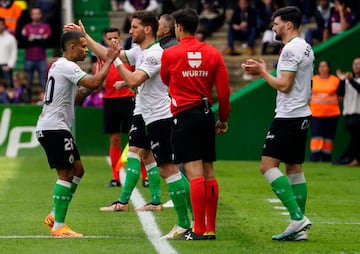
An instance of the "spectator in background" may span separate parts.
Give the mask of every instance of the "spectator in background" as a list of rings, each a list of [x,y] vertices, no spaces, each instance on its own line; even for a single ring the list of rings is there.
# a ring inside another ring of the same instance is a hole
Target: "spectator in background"
[[[355,23],[356,19],[355,15],[350,8],[347,7],[344,0],[335,0],[334,3],[334,9],[332,9],[330,16],[325,24],[325,26],[323,34],[323,41],[325,41],[331,37],[337,34],[339,34],[351,27]]]
[[[324,30],[325,24],[329,18],[333,8],[334,4],[328,0],[319,0],[317,8],[314,11],[314,15],[316,23],[316,27],[314,28],[310,28],[306,29],[304,34],[304,38],[308,43],[312,45],[313,44],[313,40],[314,38],[319,40],[322,41],[323,37]]]
[[[203,40],[212,35],[212,33],[216,31],[223,26],[225,20],[226,2],[225,0],[202,0],[201,3],[198,13],[199,13],[199,27],[198,32],[201,32],[203,36]]]
[[[9,32],[15,35],[18,21],[23,11],[21,7],[12,0],[0,0],[0,17],[4,18],[6,27],[7,27]]]
[[[25,43],[25,54],[24,69],[28,76],[29,80],[29,87],[31,90],[33,86],[34,74],[36,70],[38,74],[39,83],[41,87],[45,87],[47,65],[46,46],[47,48],[48,39],[51,35],[51,30],[50,26],[42,21],[42,13],[41,9],[37,7],[30,8],[30,16],[32,21],[24,26],[21,33]]]
[[[112,11],[118,11],[123,10],[123,8],[124,0],[111,0],[111,5]]]
[[[279,2],[281,2],[281,6],[284,6],[283,0],[255,0],[253,6],[255,8],[256,12],[256,17],[257,29],[258,33],[261,33],[268,29],[271,24],[271,18],[273,11],[274,13],[274,8],[273,6]]]
[[[337,70],[336,74],[341,81],[340,84],[340,95],[344,96],[343,105],[343,113],[345,120],[345,124],[346,128],[350,135],[350,141],[347,150],[348,156],[351,160],[348,166],[360,166],[360,57],[356,57],[353,61],[352,66],[352,72],[348,72],[344,73],[340,70]]]
[[[310,158],[311,161],[323,161],[330,162],[333,149],[333,141],[335,137],[338,120],[341,112],[340,110],[338,94],[337,93],[340,81],[336,76],[331,74],[331,69],[330,64],[326,61],[320,61],[318,68],[318,74],[313,76],[312,87],[312,92],[310,104],[311,111],[312,111],[311,129],[310,151],[311,151]]]
[[[61,33],[62,35],[62,1],[60,0],[32,0],[32,6],[36,6],[40,8],[42,12],[43,16],[43,22],[44,22],[50,25],[52,33],[48,40],[48,48],[60,48],[59,44],[60,38]]]
[[[132,16],[136,11],[143,10],[155,12],[159,10],[160,6],[157,0],[125,0],[124,3],[124,10],[126,14],[123,30],[124,33],[129,33],[132,17]],[[134,45],[131,36],[130,36],[125,40],[124,45],[124,49],[127,50],[133,47]]]
[[[352,11],[356,17],[356,21],[357,23],[360,19],[360,1],[358,0],[345,0],[346,6],[348,6]]]
[[[249,55],[254,55],[254,47],[256,36],[256,14],[255,9],[249,6],[248,0],[238,0],[238,5],[233,9],[233,13],[230,22],[227,37],[227,48],[224,49],[223,54],[226,55],[239,55],[239,53],[234,50],[234,46],[235,40],[246,41],[247,45],[246,53]]]
[[[160,8],[160,6],[157,0],[125,0],[124,3],[124,10],[126,14],[126,18],[124,24],[123,33],[128,33],[129,32],[132,16],[136,11],[143,10],[155,12]]]
[[[104,91],[103,89],[98,90],[100,91],[95,91],[90,94],[90,95],[86,97],[82,104],[83,107],[94,107],[101,108],[103,107],[103,103]]]
[[[12,103],[30,103],[31,101],[31,92],[29,88],[28,87],[28,78],[25,72],[18,72],[14,74],[13,83],[14,88],[13,89],[11,96],[9,96]]]
[[[267,27],[265,31],[263,31],[262,44],[262,52],[261,50],[262,55],[273,54],[275,55],[279,53],[281,45],[281,42],[275,39],[275,33],[271,28],[272,20],[271,22],[271,17],[274,11],[285,6],[283,0],[265,0],[264,3],[264,7],[267,11],[260,13],[258,13],[258,20],[263,20],[263,24],[267,24],[266,27]],[[269,47],[271,47],[271,49],[269,52]]]
[[[31,99],[31,103],[34,105],[43,105],[44,101],[44,98],[45,92],[44,88],[40,88],[40,86],[37,90],[36,88],[35,90],[32,94]]]
[[[161,3],[161,14],[169,14],[176,10],[187,7],[186,6],[188,1],[186,0],[162,0]],[[194,2],[196,2],[195,0]]]
[[[10,33],[6,30],[5,19],[1,17],[0,18],[0,73],[0,77],[5,79],[7,82],[8,87],[13,87],[13,68],[14,68],[16,64],[18,51],[16,38]]]
[[[302,19],[302,24],[306,24],[310,23],[310,20],[314,13],[314,11],[316,8],[316,1],[312,0],[301,0],[300,3],[300,8],[303,14]]]
[[[301,10],[302,14],[302,24],[306,24],[310,22],[310,18],[311,18],[313,14],[313,10],[317,7],[316,6],[315,0],[284,0],[285,6],[290,5],[298,7]]]
[[[10,102],[7,90],[7,81],[4,79],[0,78],[0,104],[6,104],[10,103]]]

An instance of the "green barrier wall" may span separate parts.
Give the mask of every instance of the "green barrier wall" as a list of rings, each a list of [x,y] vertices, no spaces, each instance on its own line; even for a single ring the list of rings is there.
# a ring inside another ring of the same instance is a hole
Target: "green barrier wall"
[[[103,133],[103,110],[98,108],[91,108],[77,107],[76,109],[75,128],[74,126],[73,131],[76,141],[76,143],[82,155],[104,155],[104,156],[109,154],[109,136]],[[123,147],[127,143],[128,139],[127,135],[122,135],[121,140]]]
[[[24,155],[35,155],[43,152],[37,141],[35,133],[35,129],[37,118],[41,110],[40,106],[7,106],[0,105],[0,156],[5,156],[14,157]]]
[[[229,121],[229,130],[227,134],[218,136],[217,141],[217,151],[218,159],[225,160],[259,160],[261,153],[263,143],[266,133],[274,114],[275,100],[275,92],[264,80],[260,79],[251,83],[247,86],[231,96],[231,115]],[[356,26],[314,48],[316,60],[315,65],[315,71],[317,71],[317,65],[320,60],[328,60],[332,66],[333,72],[339,68],[344,71],[351,71],[352,60],[356,57],[360,57],[360,48],[358,44],[360,36],[360,23]],[[344,127],[344,122],[342,116],[339,122],[334,145],[334,157],[339,156],[346,146],[348,141],[348,135]],[[217,105],[214,105],[214,110],[217,110]],[[310,153],[307,149],[307,158]]]
[[[11,157],[22,156],[32,156],[45,155],[36,138],[35,132],[36,122],[41,111],[41,106],[25,105],[0,105],[0,156],[7,156]],[[96,108],[84,108],[78,107],[76,110],[76,119],[74,127],[72,131],[75,139],[80,151],[81,155],[108,155],[109,137],[103,133],[102,122],[102,109]],[[123,143],[127,142],[127,138],[125,135],[122,139]]]

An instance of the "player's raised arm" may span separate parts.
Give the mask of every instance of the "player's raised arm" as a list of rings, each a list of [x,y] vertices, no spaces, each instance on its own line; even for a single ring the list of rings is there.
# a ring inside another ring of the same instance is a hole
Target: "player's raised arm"
[[[105,47],[97,42],[88,34],[87,33],[85,28],[80,19],[78,22],[78,25],[74,23],[69,23],[65,25],[64,26],[63,30],[66,31],[70,31],[72,30],[82,32],[85,36],[85,40],[86,38],[88,48],[96,55],[100,58],[104,60],[106,59],[106,56],[107,52],[106,47]]]
[[[102,84],[106,77],[109,71],[111,65],[119,53],[119,46],[115,44],[112,44],[107,50],[105,47],[105,52],[106,52],[105,56],[105,60],[102,66],[99,70],[95,75],[91,75],[89,74],[79,81],[78,85],[87,88],[91,90],[95,90],[99,88]]]

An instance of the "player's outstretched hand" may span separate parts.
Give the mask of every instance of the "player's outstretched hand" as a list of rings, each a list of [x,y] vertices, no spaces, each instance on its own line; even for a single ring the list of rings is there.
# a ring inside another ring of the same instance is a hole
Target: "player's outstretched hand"
[[[64,32],[71,31],[77,31],[81,32],[81,30],[79,26],[74,23],[68,23],[64,25],[63,30]]]
[[[120,45],[114,41],[112,41],[107,50],[107,52],[106,56],[108,59],[112,61],[118,56],[121,49]]]
[[[86,34],[86,31],[84,26],[82,22],[81,21],[80,19],[78,22],[78,24],[73,23],[69,23],[64,25],[63,30],[64,32],[69,31],[76,31],[81,32],[85,34]]]
[[[247,73],[253,75],[262,75],[260,74],[267,71],[267,70],[265,61],[264,61],[261,57],[259,61],[257,61],[253,59],[247,59],[246,62],[245,62],[241,64],[241,68]]]

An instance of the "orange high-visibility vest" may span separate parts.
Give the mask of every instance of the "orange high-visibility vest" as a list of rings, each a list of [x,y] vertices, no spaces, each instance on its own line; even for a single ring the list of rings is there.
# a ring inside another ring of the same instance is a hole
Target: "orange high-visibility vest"
[[[23,10],[22,9],[18,4],[14,3],[13,3],[10,8],[6,8],[0,7],[0,17],[3,17],[5,20],[5,24],[9,31],[10,32],[14,34],[16,30],[18,19],[19,19],[21,15]]]
[[[312,94],[310,103],[310,107],[312,112],[312,116],[317,117],[329,117],[341,115],[340,114],[339,100],[336,92],[339,85],[340,81],[335,75],[331,75],[327,78],[322,78],[318,75],[313,76],[312,90]]]

